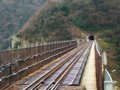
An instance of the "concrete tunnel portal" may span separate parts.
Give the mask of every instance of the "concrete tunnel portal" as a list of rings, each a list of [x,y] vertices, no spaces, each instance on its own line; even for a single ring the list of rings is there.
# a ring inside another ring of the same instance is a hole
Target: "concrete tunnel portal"
[[[88,38],[90,41],[93,40],[95,40],[94,35],[89,35]]]

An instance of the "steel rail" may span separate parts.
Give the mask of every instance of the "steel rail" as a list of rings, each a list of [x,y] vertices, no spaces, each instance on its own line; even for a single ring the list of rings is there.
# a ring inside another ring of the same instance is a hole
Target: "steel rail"
[[[71,69],[72,67],[73,69],[73,67],[82,55],[84,52],[86,48],[87,47],[84,47],[80,54],[72,61],[74,62],[71,62],[68,66],[63,72],[64,73],[61,73],[53,83],[54,83],[56,84],[52,85],[52,89],[50,86],[50,88],[48,87],[43,90],[56,90],[59,85],[61,82],[69,72]]]
[[[78,51],[76,51],[74,54],[69,57],[68,56],[66,60],[64,60],[64,62],[59,63],[59,65],[57,65],[47,72],[41,76],[41,77],[34,81],[33,83],[32,83],[26,87],[23,90],[34,90],[36,87],[38,87],[39,85],[42,84],[46,77],[47,78],[52,75],[54,72],[57,71],[63,64],[66,63],[69,59],[72,58]],[[85,45],[82,45],[82,47],[80,49],[82,49]],[[36,84],[36,83],[38,83]],[[32,87],[33,87],[33,88]],[[32,88],[32,89],[31,89]]]
[[[76,85],[75,81],[76,82],[78,78],[79,77],[79,79],[80,80],[82,76],[84,69],[81,67],[85,67],[85,65],[87,61],[90,51],[90,49],[92,45],[91,42],[88,48],[87,48],[85,52],[86,54],[83,60],[81,61],[82,63],[79,69],[79,71],[76,76],[72,84],[72,85]],[[81,72],[81,76],[80,78],[79,76],[80,74]],[[79,81],[79,82],[80,85],[80,81]],[[82,68],[82,72],[81,70]]]

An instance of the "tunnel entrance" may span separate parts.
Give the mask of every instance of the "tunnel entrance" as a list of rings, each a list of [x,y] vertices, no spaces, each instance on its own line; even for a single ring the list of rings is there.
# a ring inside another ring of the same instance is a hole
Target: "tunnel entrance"
[[[94,38],[95,40],[94,35],[91,35],[87,38],[90,40],[94,40]]]

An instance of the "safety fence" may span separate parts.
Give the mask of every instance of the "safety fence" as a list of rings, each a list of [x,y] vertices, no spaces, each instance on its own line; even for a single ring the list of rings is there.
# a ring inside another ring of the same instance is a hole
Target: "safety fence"
[[[43,45],[32,47],[19,49],[15,50],[11,50],[0,52],[0,63],[1,61],[0,70],[0,89],[6,87],[19,80],[36,70],[37,70],[43,66],[47,64],[57,58],[75,48],[76,48],[77,44],[77,41],[75,40],[71,40],[73,41],[65,41],[50,43],[44,43]]]
[[[96,70],[97,74],[96,72],[97,82],[97,86],[98,90],[114,90],[114,81],[113,81],[111,76],[109,72],[108,72],[106,68],[107,64],[107,59],[106,52],[101,48],[100,47],[97,41],[95,41],[96,47],[96,56],[95,54],[96,58]],[[103,68],[103,73],[102,71]],[[102,74],[102,78],[101,76]]]
[[[98,53],[97,49],[95,47],[95,58],[96,72],[96,78],[97,86],[97,90],[103,90],[102,85],[102,64],[101,57]]]

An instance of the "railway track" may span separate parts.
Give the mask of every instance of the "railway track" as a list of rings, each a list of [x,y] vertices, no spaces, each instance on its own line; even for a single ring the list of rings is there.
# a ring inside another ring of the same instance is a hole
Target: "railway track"
[[[65,58],[51,68],[43,74],[38,78],[32,82],[32,83],[28,85],[24,88],[21,90],[55,90],[61,85],[67,82],[64,82],[71,77],[69,76],[72,74],[70,74],[72,71],[73,70],[76,68],[78,69],[76,71],[78,72],[74,72],[77,74],[75,74],[73,79],[69,82],[68,81],[69,85],[76,84],[76,81],[78,84],[80,80],[78,79],[80,79],[82,75],[81,75],[84,69],[85,64],[90,50],[90,48],[92,44],[92,42],[87,42],[89,43],[86,43],[80,46],[73,54],[68,57]],[[79,64],[81,65],[78,65]]]

